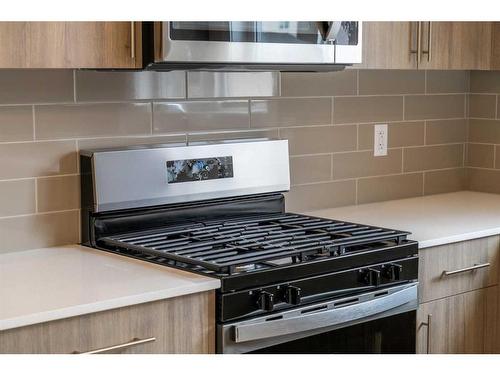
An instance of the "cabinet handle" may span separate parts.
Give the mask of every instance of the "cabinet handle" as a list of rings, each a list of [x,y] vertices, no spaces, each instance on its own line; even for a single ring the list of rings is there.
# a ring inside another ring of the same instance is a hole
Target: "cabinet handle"
[[[490,263],[488,262],[486,263],[480,264],[476,264],[472,266],[461,269],[450,271],[443,270],[442,277],[451,276],[457,274],[473,271],[478,269],[485,268],[490,266]]]
[[[422,326],[426,326],[427,328],[427,337],[426,344],[427,348],[426,349],[426,353],[429,354],[431,353],[431,338],[432,318],[432,314],[428,314],[427,318],[427,322],[425,322],[421,323]]]
[[[134,61],[135,59],[135,23],[133,20],[131,23],[130,21],[131,31],[131,57]]]
[[[419,65],[421,61],[422,51],[422,36],[421,34],[423,29],[421,26],[422,22],[418,22],[417,33],[417,64]]]
[[[416,32],[415,34],[413,31],[413,26],[414,22],[410,22],[409,44],[410,46],[409,53],[410,55],[415,54],[419,55],[419,26],[420,22],[416,22],[417,28],[416,27]],[[413,43],[415,38],[414,37],[416,33],[416,44],[417,44],[416,48],[413,48],[414,43]]]
[[[431,60],[431,53],[432,45],[431,47],[432,41],[431,39],[432,35],[432,22],[429,21],[428,23],[427,42],[427,50],[422,50],[421,53],[422,55],[425,54],[427,55],[427,61],[430,62]]]
[[[136,346],[150,342],[152,342],[156,341],[156,337],[152,337],[148,338],[142,339],[135,338],[128,342],[111,346],[106,347],[92,350],[84,352],[75,351],[71,354],[95,354],[104,353],[112,351],[119,349],[131,347]]]

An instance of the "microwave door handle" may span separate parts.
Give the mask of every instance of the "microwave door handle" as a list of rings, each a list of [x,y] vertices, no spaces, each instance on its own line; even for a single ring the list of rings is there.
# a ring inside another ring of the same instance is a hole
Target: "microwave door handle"
[[[293,317],[267,321],[261,321],[254,323],[241,324],[234,326],[234,341],[238,343],[303,332],[351,322],[387,311],[410,302],[417,300],[417,284],[413,285],[386,295],[363,302],[316,312]],[[307,311],[307,306],[302,309]]]
[[[327,39],[328,34],[330,31],[331,26],[331,22],[318,21],[317,23],[317,27],[321,36],[323,41],[326,41]]]
[[[335,40],[334,31],[335,27],[334,29],[335,22],[327,22],[328,26],[326,34],[324,40],[326,42],[332,42],[332,44]]]

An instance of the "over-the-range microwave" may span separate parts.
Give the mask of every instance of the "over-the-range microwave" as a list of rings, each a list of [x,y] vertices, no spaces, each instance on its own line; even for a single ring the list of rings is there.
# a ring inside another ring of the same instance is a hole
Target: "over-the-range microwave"
[[[362,23],[355,21],[292,21],[222,22],[190,22],[174,21],[150,23],[150,32],[146,33],[150,46],[149,69],[160,69],[247,70],[320,71],[341,69],[346,65],[362,62]]]

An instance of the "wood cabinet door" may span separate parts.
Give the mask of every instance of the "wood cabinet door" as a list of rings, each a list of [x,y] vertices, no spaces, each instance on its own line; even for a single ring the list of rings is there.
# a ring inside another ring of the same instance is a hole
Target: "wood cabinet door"
[[[491,294],[496,293],[497,287],[482,289],[445,298],[421,304],[417,313],[417,353],[440,354],[464,354],[483,353],[494,349],[496,337],[496,310],[492,306]]]
[[[0,353],[24,353],[31,354],[80,353],[100,351],[104,353],[118,354],[186,353],[206,354],[215,352],[215,299],[213,291],[199,293],[100,312],[13,329],[0,332]]]
[[[425,302],[469,291],[496,285],[498,281],[498,274],[500,250],[500,236],[492,236],[439,246],[420,250],[419,255],[419,302]],[[445,271],[463,271],[446,277]],[[469,268],[482,265],[486,266],[475,270]]]
[[[0,68],[134,68],[142,66],[142,54],[140,53],[141,29],[140,23],[132,22],[0,22]]]
[[[489,69],[491,64],[492,22],[420,22],[420,53],[418,65],[420,69],[447,69],[474,70]]]
[[[500,308],[499,304],[500,300],[499,296],[500,290],[498,286],[494,286],[486,289],[485,316],[485,336],[484,353],[495,354],[500,354],[500,334],[499,330],[500,326]]]
[[[417,54],[418,22],[363,22],[363,62],[360,64],[355,64],[354,67],[376,69],[417,69]]]

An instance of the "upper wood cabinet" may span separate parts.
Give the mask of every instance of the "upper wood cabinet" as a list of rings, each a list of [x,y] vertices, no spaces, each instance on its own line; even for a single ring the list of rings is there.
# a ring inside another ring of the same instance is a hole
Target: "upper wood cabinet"
[[[420,57],[418,65],[420,69],[448,69],[471,70],[479,70],[490,69],[491,61],[492,22],[420,22]]]
[[[377,69],[417,69],[418,26],[419,22],[363,22],[363,63],[355,67]]]
[[[500,27],[491,22],[363,22],[363,63],[358,66],[362,68],[391,69],[439,69],[474,70],[495,69],[495,60],[500,67],[500,37],[495,39],[495,30],[500,31]],[[495,40],[499,47],[495,48]],[[494,59],[497,52],[498,57]]]
[[[0,68],[137,68],[142,67],[141,40],[141,24],[136,22],[0,22]]]

